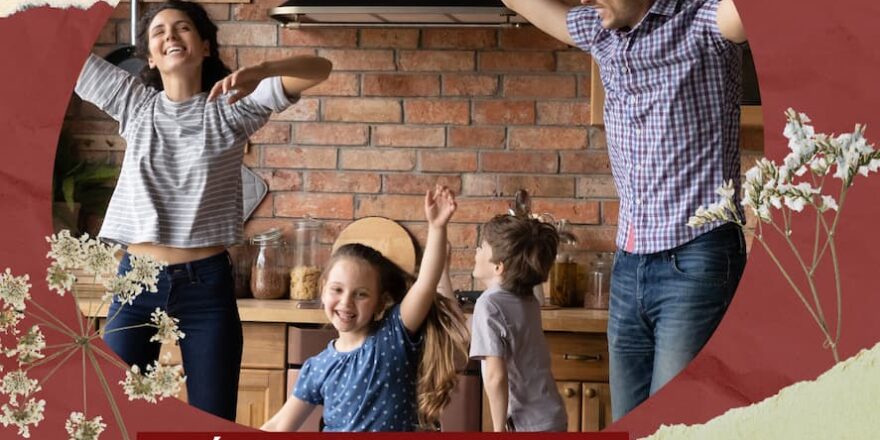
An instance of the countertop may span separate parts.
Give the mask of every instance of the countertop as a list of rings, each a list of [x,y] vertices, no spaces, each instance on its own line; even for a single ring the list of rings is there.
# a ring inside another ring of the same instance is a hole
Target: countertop
[[[296,306],[301,301],[291,300],[237,299],[241,320],[249,322],[286,323],[294,324],[299,323],[326,324],[328,321],[322,309],[301,309]],[[542,322],[544,331],[561,331],[591,333],[606,333],[608,314],[607,310],[591,310],[579,308],[542,309]],[[100,299],[81,298],[79,304],[81,310],[85,315],[105,317],[107,313],[107,304],[97,310]]]

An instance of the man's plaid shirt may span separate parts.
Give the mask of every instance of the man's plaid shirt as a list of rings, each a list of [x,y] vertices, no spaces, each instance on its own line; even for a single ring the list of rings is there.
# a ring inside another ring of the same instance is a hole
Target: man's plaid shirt
[[[567,20],[570,34],[578,46],[592,55],[599,65],[606,96],[604,116],[612,171],[621,201],[617,245],[624,250],[628,239],[634,239],[631,252],[642,254],[659,252],[676,247],[717,226],[712,224],[694,230],[685,224],[700,205],[708,205],[720,199],[715,191],[724,181],[733,180],[737,191],[737,207],[740,182],[739,128],[741,85],[741,47],[722,38],[716,20],[718,0],[656,0],[643,20],[631,30],[606,30],[600,26],[601,18],[592,7],[577,7],[570,11]]]

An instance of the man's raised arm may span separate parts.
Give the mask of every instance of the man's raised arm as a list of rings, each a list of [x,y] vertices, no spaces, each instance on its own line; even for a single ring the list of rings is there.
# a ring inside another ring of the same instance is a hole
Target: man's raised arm
[[[747,39],[746,34],[741,20],[737,10],[732,0],[721,0],[718,6],[717,13],[717,23],[722,36],[728,40],[735,43],[744,43]]]
[[[539,29],[567,45],[574,46],[575,44],[568,31],[566,19],[570,7],[567,5],[557,0],[502,0],[505,5],[522,16]]]

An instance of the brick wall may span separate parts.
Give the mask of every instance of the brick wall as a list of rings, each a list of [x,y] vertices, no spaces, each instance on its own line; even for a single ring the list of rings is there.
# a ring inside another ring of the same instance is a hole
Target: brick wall
[[[329,246],[340,229],[359,217],[378,215],[400,221],[423,244],[426,230],[422,210],[422,193],[436,183],[446,184],[459,194],[459,210],[450,229],[453,279],[457,288],[472,288],[470,273],[480,223],[507,208],[515,190],[526,187],[533,196],[533,210],[569,220],[583,250],[577,259],[587,264],[597,253],[614,250],[618,202],[610,171],[603,129],[590,126],[590,56],[561,44],[533,29],[281,29],[268,19],[266,11],[280,1],[255,0],[250,4],[205,4],[219,28],[222,58],[233,68],[293,54],[316,54],[334,61],[334,71],[328,81],[309,91],[299,104],[273,117],[270,123],[253,136],[244,161],[268,182],[271,191],[246,226],[247,235],[278,225],[290,233],[294,220],[307,214],[325,221],[322,241]],[[79,142],[80,151],[95,158],[120,162],[125,143],[116,134],[116,124],[91,106],[73,98],[66,125]],[[102,55],[129,41],[129,3],[120,3],[96,42],[95,52]],[[761,150],[759,129],[743,137],[753,150]],[[747,152],[744,167],[760,152]]]

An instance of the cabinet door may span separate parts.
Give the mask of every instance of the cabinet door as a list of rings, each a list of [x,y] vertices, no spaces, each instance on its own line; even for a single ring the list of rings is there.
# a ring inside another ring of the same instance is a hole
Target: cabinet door
[[[557,382],[557,387],[562,398],[564,407],[567,415],[568,423],[567,432],[579,432],[581,425],[581,406],[582,402],[581,395],[581,382]]]
[[[608,383],[582,383],[582,393],[583,399],[581,420],[582,418],[582,423],[581,428],[583,432],[599,431],[611,424],[611,406],[610,389]]]
[[[283,406],[285,386],[284,379],[284,370],[269,370],[241,369],[238,395],[236,423],[258,428],[263,424]]]

